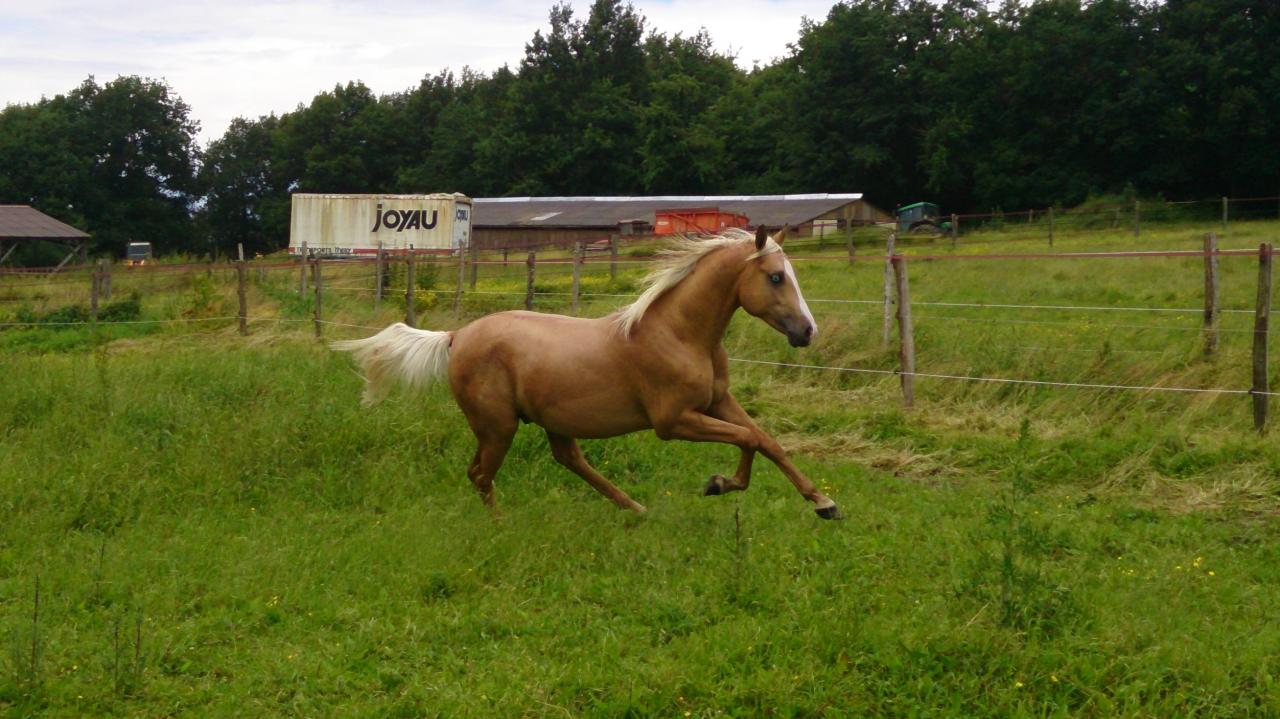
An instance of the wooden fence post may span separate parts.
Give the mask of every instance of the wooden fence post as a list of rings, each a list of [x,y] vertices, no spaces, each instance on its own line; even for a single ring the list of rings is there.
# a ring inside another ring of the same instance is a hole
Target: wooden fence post
[[[459,247],[457,253],[457,278],[453,310],[455,314],[461,312],[461,305],[463,290],[463,285],[465,280],[466,260],[466,249]]]
[[[852,267],[856,261],[856,248],[854,236],[854,227],[851,222],[848,226],[847,248],[848,262]]]
[[[952,212],[951,219],[951,238],[954,246],[958,238],[960,222],[958,214]]]
[[[96,324],[98,317],[101,277],[100,272],[101,260],[93,265],[91,275],[90,302],[90,313],[91,321]]]
[[[315,336],[318,338],[322,337],[322,260],[318,256],[313,262],[312,266],[313,272],[314,298],[314,322]]]
[[[1219,305],[1218,264],[1217,251],[1218,247],[1216,234],[1211,232],[1204,235],[1204,315],[1203,319],[1205,338],[1204,353],[1209,356],[1216,351],[1219,341],[1218,323],[1220,312]]]
[[[1053,207],[1048,208],[1049,236],[1048,240],[1049,244],[1049,247],[1052,248],[1054,244],[1055,216],[1055,211]]]
[[[307,243],[304,240],[301,244],[301,253],[299,283],[299,292],[300,298],[304,296],[306,292],[308,264],[309,255],[307,247]]]
[[[375,263],[375,298],[374,309],[378,309],[383,298],[384,284],[385,252],[383,244],[380,240],[378,246]]]
[[[1272,280],[1272,264],[1273,248],[1270,243],[1262,243],[1259,248],[1259,276],[1255,317],[1252,372],[1252,393],[1255,429],[1261,433],[1265,431],[1268,408],[1269,391],[1267,351]]]
[[[618,247],[619,235],[616,233],[611,233],[609,237],[610,261],[610,280],[616,280],[618,255]]]
[[[1228,213],[1229,201],[1227,196],[1223,196],[1221,199],[1222,207],[1222,225],[1224,230],[1226,230],[1228,226]]]
[[[246,278],[247,270],[244,258],[243,244],[238,242],[237,247],[238,260],[236,266],[238,307],[238,322],[240,335],[247,336],[247,307]]]
[[[585,251],[584,242],[580,240],[574,245],[572,263],[572,311],[574,315],[578,314],[580,305],[581,285],[581,273],[582,267],[585,257]]]
[[[1134,235],[1134,239],[1136,240],[1140,238],[1140,201],[1135,198],[1133,207],[1134,223],[1133,227]]]
[[[899,329],[899,352],[901,384],[905,407],[912,407],[914,402],[914,339],[910,305],[906,257],[895,257],[892,261],[893,272],[896,280],[898,307],[897,314]]]
[[[473,241],[470,245],[470,265],[469,287],[473,292],[476,288],[478,277],[479,255],[479,245]]]
[[[405,322],[409,327],[416,327],[415,306],[415,256],[414,247],[411,243],[408,249],[407,260],[406,279],[405,302],[406,307]]]
[[[527,279],[525,299],[525,310],[532,310],[534,305],[534,290],[536,257],[536,251],[529,251],[526,262],[527,268]]]
[[[102,260],[103,273],[102,280],[102,298],[107,301],[112,300],[112,274],[113,260],[109,257]]]
[[[896,248],[896,232],[889,235],[886,244],[886,258],[884,268],[883,306],[883,329],[882,342],[887,347],[891,340],[892,332],[893,310],[892,306],[895,294],[894,285],[893,259]]]

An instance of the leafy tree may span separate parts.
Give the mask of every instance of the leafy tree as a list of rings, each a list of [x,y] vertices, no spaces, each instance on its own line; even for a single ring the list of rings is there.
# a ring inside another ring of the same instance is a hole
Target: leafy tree
[[[316,96],[310,104],[280,118],[277,136],[279,159],[284,175],[295,182],[293,189],[303,192],[353,193],[384,190],[393,178],[396,163],[394,155],[395,137],[387,137],[388,111],[367,86],[359,82],[352,82]]]
[[[1214,195],[1274,195],[1280,188],[1280,166],[1272,149],[1280,145],[1280,5],[1266,0],[1171,0],[1151,10],[1159,32],[1153,39],[1149,68],[1163,86],[1161,112],[1156,116],[1158,129],[1169,141],[1153,161],[1155,172],[1141,180],[1177,196]]]
[[[878,1],[834,5],[824,23],[805,22],[791,62],[794,112],[792,128],[796,135],[793,176],[807,179],[810,191],[826,188],[863,188],[875,200],[886,205],[912,197],[923,183],[915,151],[932,106],[917,59],[931,43],[938,41],[936,8],[924,0],[906,2]]]
[[[739,74],[731,58],[713,52],[710,36],[703,31],[692,37],[651,35],[646,44],[648,71],[651,78],[649,103],[642,110],[642,142],[638,149],[643,191],[652,194],[704,194],[718,192],[726,185],[727,147],[723,136],[717,131],[713,114],[718,100],[725,94]]]
[[[786,58],[742,70],[702,32],[687,37],[650,31],[642,15],[621,0],[594,0],[582,18],[564,3],[551,7],[547,27],[534,33],[518,66],[489,73],[441,71],[400,92],[378,96],[358,80],[342,84],[283,115],[238,120],[200,156],[187,106],[164,83],[126,76],[100,87],[92,78],[65,95],[0,110],[0,202],[24,202],[93,233],[102,247],[118,253],[127,239],[150,240],[161,250],[217,248],[276,249],[287,239],[290,192],[465,192],[473,195],[766,193],[856,190],[883,207],[928,198],[956,211],[1072,204],[1098,193],[1132,192],[1182,197],[1270,195],[1280,190],[1280,166],[1271,150],[1280,144],[1280,5],[1264,0],[1007,0],[996,8],[981,0],[851,0],[835,4],[824,18],[806,21]]]
[[[161,251],[183,247],[192,241],[191,209],[197,198],[195,172],[198,155],[194,137],[199,126],[189,118],[189,107],[162,82],[131,76],[123,76],[101,87],[91,77],[71,92],[32,105],[7,107],[0,115],[0,201],[26,203],[92,233],[96,250],[122,256],[128,240],[148,241]]]
[[[292,181],[280,171],[276,158],[275,136],[280,123],[274,115],[254,121],[236,118],[222,137],[211,143],[205,152],[200,181],[206,190],[203,217],[219,249],[230,256],[238,243],[243,244],[246,253],[275,251],[280,243],[280,238],[287,237],[290,214],[289,187]]]
[[[495,129],[496,141],[509,162],[512,174],[506,191],[512,194],[626,194],[639,188],[636,151],[639,137],[638,113],[648,92],[642,43],[643,19],[629,6],[614,0],[596,0],[585,23],[575,20],[571,8],[560,4],[551,9],[549,33],[535,32],[507,97],[508,113]]]
[[[488,78],[465,67],[456,82],[450,74],[446,80],[421,85],[416,92],[428,92],[436,96],[432,103],[436,106],[435,121],[430,127],[424,155],[414,159],[397,177],[397,187],[406,192],[460,191],[479,196],[505,193],[513,176],[503,149],[509,146],[498,130],[506,125],[507,99],[515,75],[504,67]]]
[[[736,76],[705,117],[707,131],[722,141],[725,148],[723,165],[720,173],[723,178],[722,190],[730,193],[763,194],[794,191],[800,188],[794,157],[798,142],[792,115],[795,69],[791,60],[785,60],[777,64],[757,69],[749,75]]]
[[[82,146],[92,159],[91,188],[84,188],[90,227],[99,248],[121,256],[129,240],[148,241],[160,249],[181,247],[191,242],[190,210],[196,198],[195,168],[198,155],[195,138],[199,125],[189,119],[190,107],[171,92],[166,84],[135,77],[121,77],[99,88],[90,80],[72,93],[72,102],[86,108],[78,117]]]
[[[89,226],[82,207],[76,205],[83,189],[88,186],[90,164],[82,155],[75,143],[77,136],[75,116],[67,106],[66,97],[61,96],[32,105],[12,105],[0,112],[0,204],[28,204],[58,219],[83,229]]]

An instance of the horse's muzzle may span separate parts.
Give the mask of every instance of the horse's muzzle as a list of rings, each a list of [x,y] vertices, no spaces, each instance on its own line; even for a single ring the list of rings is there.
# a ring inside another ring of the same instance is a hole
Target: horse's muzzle
[[[805,347],[810,345],[816,329],[812,324],[806,323],[802,329],[798,331],[790,329],[786,332],[790,346],[795,347]]]

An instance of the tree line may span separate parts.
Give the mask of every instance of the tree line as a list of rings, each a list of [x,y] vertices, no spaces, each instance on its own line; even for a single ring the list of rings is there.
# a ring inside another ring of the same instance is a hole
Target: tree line
[[[275,250],[287,240],[290,192],[464,192],[470,195],[730,194],[857,191],[884,208],[925,198],[957,212],[1072,205],[1093,196],[1122,192],[1177,198],[1278,194],[1280,184],[1280,5],[1270,0],[1008,0],[996,9],[979,0],[854,0],[833,6],[824,19],[806,20],[785,58],[743,70],[704,33],[672,36],[648,27],[640,12],[619,0],[596,0],[581,18],[566,4],[551,8],[548,27],[532,36],[518,65],[486,74],[466,69],[426,75],[416,87],[381,96],[354,79],[285,114],[235,119],[221,137],[200,148],[189,106],[162,81],[126,76],[101,85],[91,78],[64,95],[0,110],[0,203],[27,203],[92,233],[101,251],[121,252],[128,239],[151,241],[160,251]]]

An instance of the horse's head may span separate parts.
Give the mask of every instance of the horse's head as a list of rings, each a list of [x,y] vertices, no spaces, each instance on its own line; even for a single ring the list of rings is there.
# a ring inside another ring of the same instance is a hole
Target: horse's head
[[[746,312],[765,321],[768,325],[786,335],[791,346],[796,347],[808,346],[817,332],[816,323],[803,297],[792,265],[781,250],[781,244],[787,232],[786,227],[771,239],[761,226],[757,232],[755,245],[756,251],[751,260],[746,263],[738,281],[738,302]]]

